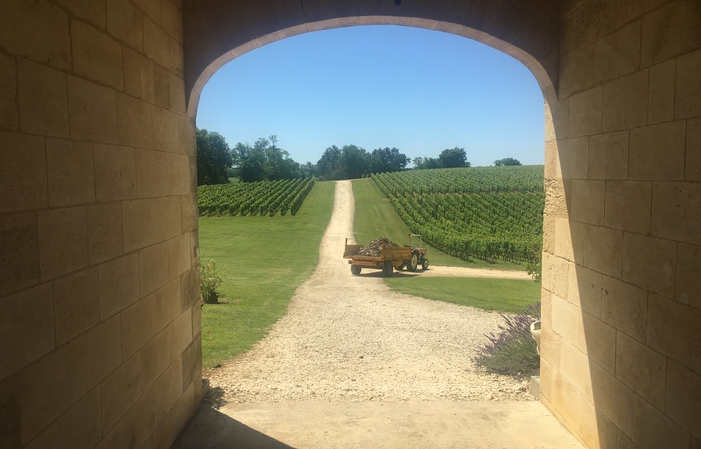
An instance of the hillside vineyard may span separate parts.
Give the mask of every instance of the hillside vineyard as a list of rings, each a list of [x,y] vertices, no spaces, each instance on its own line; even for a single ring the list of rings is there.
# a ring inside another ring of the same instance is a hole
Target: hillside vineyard
[[[295,215],[301,206],[305,198],[315,184],[315,178],[298,179],[269,181],[261,181],[249,183],[240,182],[231,184],[205,185],[198,187],[198,212],[200,216],[242,216],[267,215],[271,217],[277,214],[283,216],[289,211],[291,215]]]
[[[545,200],[543,166],[522,166],[518,167],[486,167],[451,169],[422,170],[372,175],[372,178],[388,198],[399,215],[412,231],[422,235],[426,242],[448,254],[466,260],[472,257],[489,260],[500,258],[506,261],[520,261],[533,262],[540,257],[543,231],[543,213]]]

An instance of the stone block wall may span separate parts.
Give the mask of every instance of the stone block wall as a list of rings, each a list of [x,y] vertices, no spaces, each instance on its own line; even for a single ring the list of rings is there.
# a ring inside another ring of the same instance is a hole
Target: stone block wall
[[[0,438],[0,448],[168,447],[197,407],[201,394],[201,349],[198,280],[194,122],[199,91],[213,71],[227,61],[258,46],[302,32],[351,25],[386,24],[421,26],[480,40],[519,59],[535,74],[546,100],[545,185],[541,398],[557,417],[590,448],[701,448],[701,75],[701,3],[697,0],[564,0],[558,2],[486,0],[438,2],[415,0],[397,8],[392,2],[323,0],[313,2],[182,0],[4,0],[0,5]]]
[[[564,424],[590,448],[701,448],[701,175],[701,3],[695,0],[611,1],[585,0],[564,3],[560,61],[559,101],[551,101],[547,108],[546,178],[547,194],[544,252],[541,393],[543,401]]]
[[[201,358],[196,220],[194,122],[186,116],[183,75],[182,16],[180,0],[4,0],[0,4],[0,343],[0,448],[168,448],[198,405],[201,395]]]

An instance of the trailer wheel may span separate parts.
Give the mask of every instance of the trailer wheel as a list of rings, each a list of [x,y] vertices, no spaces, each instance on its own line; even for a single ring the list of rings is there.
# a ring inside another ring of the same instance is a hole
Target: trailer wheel
[[[413,272],[417,270],[418,264],[418,255],[414,253],[411,258],[408,267],[407,265],[408,270]]]
[[[428,259],[423,259],[422,266],[423,270],[427,270],[429,266],[429,262]]]
[[[357,265],[351,265],[350,270],[351,268],[351,273],[354,275],[358,275],[361,273],[362,267]]]
[[[385,261],[384,264],[382,272],[384,277],[391,277],[393,272],[393,266],[391,261]]]

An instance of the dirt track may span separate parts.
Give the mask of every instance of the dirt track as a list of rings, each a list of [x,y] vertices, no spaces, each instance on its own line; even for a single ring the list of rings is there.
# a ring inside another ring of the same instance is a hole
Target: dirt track
[[[376,272],[352,276],[346,260],[342,258],[344,239],[352,236],[353,199],[350,181],[340,181],[336,186],[334,211],[320,248],[320,263],[310,279],[299,287],[289,306],[288,314],[274,325],[270,333],[249,352],[206,374],[210,378],[212,401],[221,402],[249,403],[303,401],[465,400],[506,399],[531,400],[525,385],[508,377],[487,374],[472,364],[470,358],[477,347],[485,341],[484,334],[495,331],[502,318],[496,313],[395,293],[388,289]],[[436,268],[422,275],[475,270],[490,278],[498,273],[490,270]]]
[[[419,273],[422,277],[463,277],[486,278],[512,279],[519,280],[532,280],[532,277],[525,272],[517,271],[508,271],[485,269],[481,269],[465,267],[458,267],[436,266],[431,265],[427,271]]]

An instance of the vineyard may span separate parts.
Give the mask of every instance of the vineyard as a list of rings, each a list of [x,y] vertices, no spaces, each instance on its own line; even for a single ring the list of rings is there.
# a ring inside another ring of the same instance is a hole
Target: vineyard
[[[198,187],[198,212],[200,216],[267,216],[273,217],[277,214],[284,217],[289,211],[291,215],[295,215],[301,206],[305,198],[314,185],[315,178],[300,178],[296,179],[271,181],[261,181],[248,183],[240,182],[231,184],[203,185]]]
[[[466,260],[472,257],[488,260],[497,259],[532,262],[539,256],[542,241],[544,200],[543,166],[520,166],[516,167],[488,167],[423,170],[378,174],[371,177],[387,197],[399,215],[413,232],[421,234],[426,242],[450,255]]]

